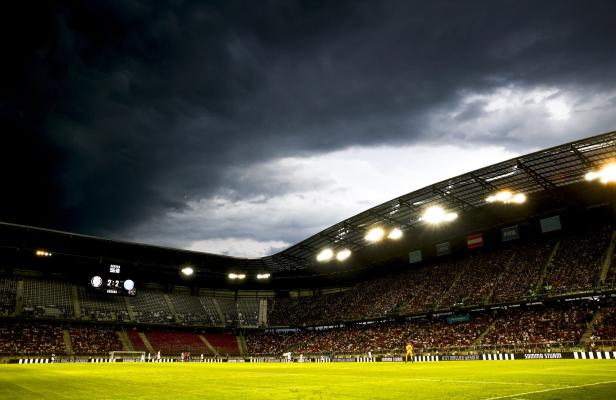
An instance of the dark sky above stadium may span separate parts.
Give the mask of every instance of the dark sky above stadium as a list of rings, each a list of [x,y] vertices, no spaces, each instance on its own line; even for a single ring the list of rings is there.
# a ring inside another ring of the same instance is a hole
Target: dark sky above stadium
[[[0,199],[0,220],[110,237],[243,256],[271,254],[373,205],[445,178],[540,148],[616,129],[616,2],[608,1],[217,1],[113,1],[19,2],[3,8],[0,98],[2,195]]]

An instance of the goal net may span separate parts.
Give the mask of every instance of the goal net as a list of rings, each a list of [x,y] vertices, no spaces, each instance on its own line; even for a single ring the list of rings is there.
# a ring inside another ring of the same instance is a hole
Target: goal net
[[[110,354],[110,360],[120,360],[120,359],[124,362],[142,362],[146,361],[145,352],[143,351],[112,351],[108,354]]]

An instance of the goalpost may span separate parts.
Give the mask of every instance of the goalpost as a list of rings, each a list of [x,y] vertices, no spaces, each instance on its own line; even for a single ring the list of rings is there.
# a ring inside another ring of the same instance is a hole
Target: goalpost
[[[113,361],[120,359],[124,362],[142,362],[146,361],[145,351],[110,351],[110,360]]]

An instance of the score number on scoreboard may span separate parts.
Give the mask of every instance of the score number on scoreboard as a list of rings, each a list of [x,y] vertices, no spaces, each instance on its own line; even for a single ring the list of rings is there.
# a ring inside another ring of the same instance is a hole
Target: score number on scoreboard
[[[94,289],[105,292],[109,294],[116,294],[133,296],[136,295],[136,290],[134,281],[126,278],[122,278],[121,270],[121,266],[117,264],[110,264],[108,273],[93,276],[90,280],[90,284]]]

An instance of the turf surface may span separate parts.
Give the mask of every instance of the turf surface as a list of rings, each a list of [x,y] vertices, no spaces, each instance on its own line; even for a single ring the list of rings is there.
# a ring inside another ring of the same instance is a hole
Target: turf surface
[[[530,360],[526,361],[483,361],[404,364],[400,363],[256,364],[207,363],[107,364],[0,365],[0,399],[255,399],[455,399],[616,399],[616,360]]]

